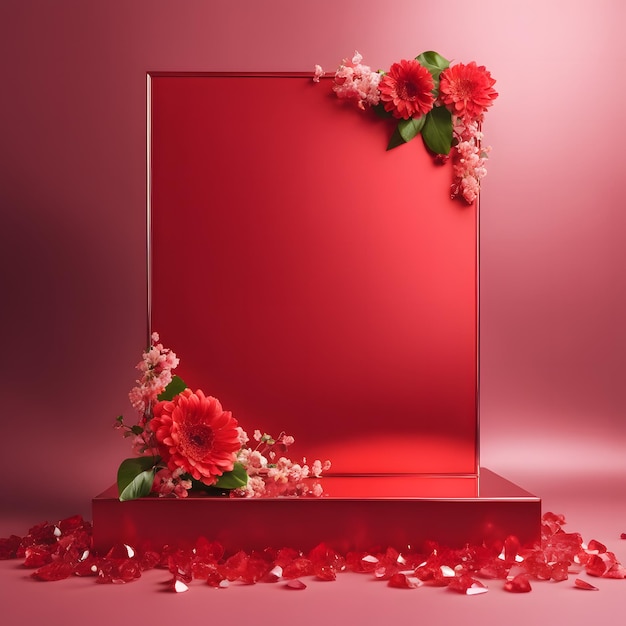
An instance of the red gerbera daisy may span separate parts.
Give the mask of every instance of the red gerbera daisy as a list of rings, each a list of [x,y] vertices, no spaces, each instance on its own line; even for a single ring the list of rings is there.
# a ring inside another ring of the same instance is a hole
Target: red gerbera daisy
[[[442,101],[452,113],[467,120],[481,120],[485,111],[493,102],[499,94],[492,88],[496,81],[491,76],[484,66],[477,66],[474,61],[466,65],[461,63],[448,68],[440,74],[440,96]]]
[[[427,113],[432,109],[434,102],[432,91],[435,86],[430,72],[416,60],[402,60],[392,65],[388,73],[384,75],[379,84],[380,94],[386,111],[390,112],[397,118],[408,119],[412,117],[419,117]]]
[[[186,389],[171,401],[161,401],[154,406],[154,416],[150,423],[150,428],[155,434],[162,457],[172,472],[180,468],[185,472],[208,486],[214,484],[222,473],[233,470],[236,453],[241,447],[237,428],[238,424],[229,411],[224,411],[219,401],[213,397],[206,397],[202,391],[198,389],[194,394],[190,389]]]

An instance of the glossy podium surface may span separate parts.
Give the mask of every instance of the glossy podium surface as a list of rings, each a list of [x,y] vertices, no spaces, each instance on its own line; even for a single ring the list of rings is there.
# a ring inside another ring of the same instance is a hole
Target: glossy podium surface
[[[484,540],[516,535],[524,544],[538,540],[541,511],[541,500],[487,469],[482,469],[479,477],[407,475],[370,476],[362,475],[325,477],[322,482],[327,495],[321,498],[278,498],[238,499],[202,496],[183,499],[146,498],[127,502],[118,502],[116,488],[112,487],[93,500],[94,539],[96,548],[105,550],[118,541],[136,545],[147,541],[157,545],[194,541],[199,535],[221,542],[228,551],[289,547],[307,550],[324,541],[339,551],[366,550],[374,546],[418,547],[430,539],[451,547],[461,547],[466,543],[479,544]]]

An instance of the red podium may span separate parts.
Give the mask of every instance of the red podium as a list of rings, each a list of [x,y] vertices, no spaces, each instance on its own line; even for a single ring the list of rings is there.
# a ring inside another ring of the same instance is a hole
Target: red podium
[[[333,95],[329,79],[315,85],[308,74],[153,74],[148,79],[149,231],[149,312],[151,328],[182,358],[177,372],[191,388],[216,396],[250,434],[255,429],[276,434],[283,431],[296,437],[289,456],[332,460],[332,470],[322,483],[328,495],[322,498],[241,500],[199,497],[182,500],[146,499],[120,503],[111,489],[93,500],[94,536],[97,546],[146,535],[163,542],[210,533],[231,548],[261,548],[278,543],[309,547],[321,541],[367,549],[366,543],[403,544],[432,539],[457,545],[494,535],[517,534],[524,542],[539,538],[540,500],[479,466],[478,369],[478,207],[450,199],[451,165],[437,165],[420,139],[386,152],[392,124],[370,112],[355,111]]]

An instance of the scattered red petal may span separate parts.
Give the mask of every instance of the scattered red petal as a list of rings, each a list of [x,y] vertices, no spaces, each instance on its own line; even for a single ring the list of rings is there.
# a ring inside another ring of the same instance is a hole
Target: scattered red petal
[[[24,567],[31,568],[38,568],[52,561],[52,551],[49,545],[34,545],[26,548],[25,551]]]
[[[519,539],[515,536],[512,535],[507,537],[504,543],[503,551],[504,557],[505,562],[510,563],[514,562],[519,553],[521,547]]]
[[[506,576],[506,580],[511,580],[520,574],[528,573],[525,567],[521,565],[517,564],[512,566],[511,566]]]
[[[224,547],[218,542],[212,542],[204,537],[199,537],[196,542],[194,549],[196,558],[206,561],[211,561],[217,563],[224,555]]]
[[[28,545],[39,544],[52,544],[56,543],[58,534],[60,534],[60,530],[53,524],[47,522],[43,522],[30,529],[26,537]]]
[[[307,558],[303,557],[299,557],[291,562],[283,565],[283,578],[288,579],[293,579],[305,576],[313,575],[313,563]]]
[[[77,529],[82,528],[87,524],[80,515],[77,514],[60,521],[58,524],[58,527],[63,534],[66,534]]]
[[[504,589],[509,592],[516,593],[523,593],[530,592],[532,588],[527,574],[520,574],[513,579],[507,581],[504,586]]]
[[[70,564],[57,560],[43,566],[33,572],[32,577],[42,581],[59,581],[70,577],[73,573],[73,568]]]
[[[22,541],[22,538],[16,535],[12,535],[7,538],[0,538],[0,560],[5,560],[17,558],[17,552],[19,548]]]
[[[448,586],[448,589],[467,595],[479,595],[487,592],[488,588],[483,583],[469,575],[462,575],[451,580]]]
[[[586,565],[585,569],[587,574],[598,577],[603,576],[608,569],[606,559],[602,557],[606,555],[592,555]]]
[[[562,529],[562,526],[566,523],[563,515],[546,512],[542,517],[542,533],[554,534]]]
[[[336,580],[336,571],[330,566],[324,565],[320,565],[316,564],[314,567],[314,573],[317,578],[324,581],[332,581]]]
[[[253,553],[247,559],[245,569],[241,575],[241,580],[248,584],[254,584],[264,579],[269,573],[273,566],[272,561],[267,561],[263,554]]]
[[[626,533],[621,533],[620,538],[620,539],[625,540],[626,538]]]
[[[406,574],[398,572],[391,576],[388,581],[388,586],[395,588],[413,589],[417,588],[423,584],[421,580],[413,576],[407,576]]]
[[[139,560],[142,570],[148,570],[157,567],[161,560],[161,556],[159,552],[152,550],[146,550],[139,555]]]
[[[609,578],[622,579],[626,578],[626,568],[619,563],[616,563],[610,567],[603,575],[604,578]]]
[[[498,560],[499,561],[486,564],[479,569],[478,572],[481,577],[491,579],[502,579],[506,578],[508,568],[502,561]]]
[[[116,544],[103,556],[92,551],[92,525],[76,515],[54,524],[46,522],[33,526],[24,538],[14,535],[0,539],[0,559],[22,558],[26,567],[36,568],[32,575],[36,579],[48,581],[62,580],[71,576],[94,577],[98,583],[127,583],[139,579],[143,571],[156,567],[168,568],[173,577],[167,584],[178,593],[185,591],[192,580],[198,579],[215,588],[226,588],[230,581],[275,583],[283,578],[287,589],[303,589],[307,586],[299,579],[313,575],[319,580],[332,581],[344,570],[363,573],[380,580],[387,580],[390,587],[415,588],[426,582],[431,586],[447,586],[453,591],[469,595],[486,593],[487,587],[473,576],[506,580],[504,587],[508,592],[523,593],[531,590],[530,580],[566,580],[570,574],[582,572],[595,577],[626,579],[626,569],[605,545],[594,539],[585,548],[580,533],[564,533],[565,517],[551,513],[543,515],[541,544],[522,547],[515,536],[504,539],[492,536],[479,546],[466,545],[463,549],[451,549],[434,542],[425,542],[422,553],[400,552],[393,548],[373,547],[368,551],[350,552],[344,556],[322,542],[307,554],[288,548],[235,553],[226,558],[222,544],[200,537],[192,548],[173,545],[157,548],[141,544],[141,549],[125,544]],[[583,589],[596,589],[578,577],[573,586]]]
[[[552,576],[552,568],[545,562],[545,558],[542,553],[539,552],[527,557],[524,561],[524,567],[531,577],[538,580],[550,580]]]
[[[100,559],[91,555],[87,555],[84,559],[79,560],[74,567],[74,574],[77,576],[86,577],[90,577],[97,576],[100,568]]]
[[[265,573],[265,575],[261,578],[261,582],[268,583],[274,583],[279,581],[282,577],[283,572],[283,568],[279,565],[275,565],[275,566]]]
[[[291,548],[282,548],[276,552],[276,555],[274,560],[277,565],[284,567],[289,564],[303,556],[302,555],[301,552]]]
[[[247,568],[248,555],[244,551],[240,551],[227,559],[224,564],[219,568],[224,578],[232,582],[238,579],[243,575]]]
[[[346,556],[346,565],[349,570],[353,572],[362,573],[372,572],[377,566],[379,559],[374,555],[364,552],[348,552]]]
[[[332,569],[335,572],[342,571],[346,566],[345,558],[330,547],[324,543],[320,543],[310,551],[308,557],[313,564],[315,574],[319,576],[318,571],[328,568]]]
[[[215,566],[213,569],[207,572],[206,579],[208,585],[215,588],[220,588],[224,587],[224,582],[228,582]]]
[[[293,579],[284,584],[287,589],[296,590],[301,590],[306,589],[307,585],[300,580],[298,579]]]
[[[590,551],[597,552],[598,554],[602,554],[607,552],[607,549],[605,545],[595,540],[591,540],[588,545],[587,550]]]
[[[121,582],[126,583],[131,582],[141,577],[141,568],[139,563],[134,559],[128,559],[119,564],[118,569],[118,577],[112,581],[117,583]]]
[[[550,566],[550,575],[552,579],[557,582],[560,582],[568,579],[569,562],[556,562]]]
[[[169,587],[172,592],[178,593],[182,593],[188,591],[189,589],[188,585],[184,582],[174,577],[170,583]]]
[[[114,560],[124,560],[133,557],[135,553],[134,549],[128,545],[120,543],[115,545],[111,547],[106,556],[106,558]]]
[[[560,527],[566,523],[565,518],[563,514],[555,514],[551,512],[545,512],[542,517],[542,521],[550,523],[557,523]]]
[[[577,588],[585,590],[598,590],[598,588],[583,580],[577,578],[574,582],[574,586]]]
[[[134,559],[125,559],[113,560],[101,559],[98,565],[97,576],[97,582],[103,584],[121,584],[131,582],[141,577],[141,570],[140,563]]]

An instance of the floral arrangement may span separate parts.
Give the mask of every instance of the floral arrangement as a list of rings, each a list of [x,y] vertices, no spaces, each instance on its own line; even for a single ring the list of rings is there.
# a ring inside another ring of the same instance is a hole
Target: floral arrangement
[[[334,75],[333,90],[339,98],[353,103],[361,110],[372,108],[379,116],[396,118],[397,124],[388,145],[388,150],[408,142],[421,134],[424,143],[440,164],[446,162],[452,152],[454,179],[451,188],[451,198],[461,197],[470,205],[478,196],[480,181],[486,174],[485,164],[490,147],[481,147],[482,138],[481,125],[485,113],[499,94],[493,88],[495,81],[485,67],[474,63],[450,65],[449,61],[434,51],[427,51],[410,60],[402,60],[392,65],[388,72],[374,71],[362,62],[363,58],[357,51],[351,59],[344,59]],[[313,79],[317,83],[326,72],[316,64]]]
[[[131,439],[136,456],[124,460],[119,467],[117,481],[120,501],[130,500],[154,494],[160,496],[187,497],[191,488],[217,494],[227,492],[232,497],[323,496],[323,487],[315,479],[330,468],[330,462],[315,461],[309,466],[303,458],[302,463],[295,463],[284,455],[295,438],[282,432],[277,438],[255,429],[253,436],[254,444],[249,445],[250,439],[229,410],[225,411],[217,398],[205,395],[200,388],[194,392],[172,371],[180,364],[177,355],[160,343],[158,333],[151,333],[151,343],[136,368],[143,374],[129,394],[131,404],[138,414],[137,422],[129,426],[120,415],[114,425]]]

